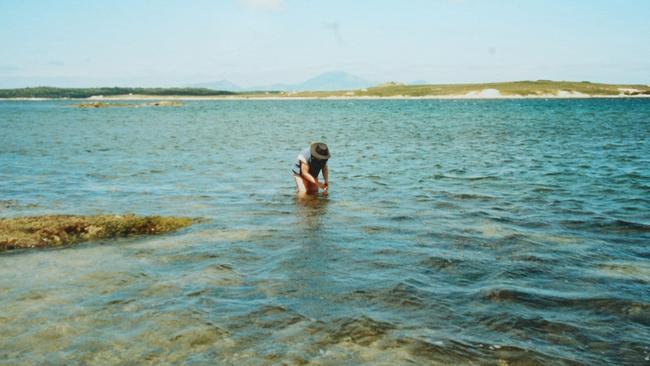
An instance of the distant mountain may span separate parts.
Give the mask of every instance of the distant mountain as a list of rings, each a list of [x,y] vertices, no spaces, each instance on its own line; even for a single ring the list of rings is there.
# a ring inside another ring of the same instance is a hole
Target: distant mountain
[[[285,84],[273,84],[271,85],[261,86],[246,88],[246,90],[251,91],[283,91],[296,90],[293,85]]]
[[[207,88],[217,90],[240,91],[325,91],[352,90],[366,88],[378,84],[345,72],[337,71],[323,73],[298,84],[276,84],[261,86],[243,88],[226,80],[191,85],[192,87]]]
[[[375,82],[369,81],[345,72],[338,71],[336,72],[326,72],[305,81],[297,85],[291,86],[291,90],[302,91],[324,91],[347,90],[352,90],[366,88],[375,85]]]

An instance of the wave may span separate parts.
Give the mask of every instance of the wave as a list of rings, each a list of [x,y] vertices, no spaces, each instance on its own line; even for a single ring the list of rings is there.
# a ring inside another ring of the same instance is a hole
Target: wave
[[[474,193],[450,193],[448,194],[451,198],[459,200],[467,200],[488,201],[492,201],[497,199],[497,197],[487,195],[483,195]]]
[[[624,233],[646,233],[650,232],[650,224],[629,221],[618,219],[613,220],[603,221],[569,220],[562,221],[562,225],[569,228],[576,229],[583,229],[585,230],[596,229],[600,231]]]
[[[434,342],[414,337],[404,337],[395,340],[386,347],[402,348],[418,358],[437,364],[451,365],[460,364],[483,364],[490,365],[494,364],[519,365],[545,365],[549,364],[560,365],[581,365],[580,362],[557,355],[550,355],[536,350],[528,349],[512,345],[487,344],[450,339],[446,339]]]
[[[356,318],[341,318],[331,321],[324,327],[327,334],[319,343],[321,345],[326,345],[344,342],[351,342],[359,345],[366,346],[377,341],[385,336],[391,331],[398,327],[390,322],[376,320],[368,316],[361,316]]]
[[[32,203],[22,203],[16,200],[0,200],[0,210],[5,209],[22,209],[33,208],[37,208],[40,206],[39,205]]]
[[[504,289],[496,288],[483,293],[482,297],[492,302],[503,302],[518,303],[531,307],[544,309],[555,308],[577,308],[599,314],[615,315],[645,325],[650,325],[650,303],[621,298],[609,297],[573,297],[552,295],[539,292],[526,291],[517,289]]]
[[[430,307],[434,305],[431,301],[432,294],[417,287],[401,282],[391,287],[367,290],[357,290],[349,293],[346,297],[359,299],[368,302],[393,308],[406,309],[404,308],[421,309]]]
[[[429,179],[421,179],[420,182],[426,181],[430,179],[439,180],[443,179],[462,180],[474,181],[499,179],[499,177],[494,175],[464,176],[444,174],[436,174],[434,175],[427,178]]]
[[[279,330],[308,319],[308,318],[284,306],[274,305],[265,305],[244,315],[233,318],[233,323],[236,328],[253,325],[253,326],[265,329],[272,329]]]
[[[433,270],[452,270],[457,268],[461,265],[462,261],[455,259],[446,258],[431,256],[419,262],[420,265]]]
[[[582,329],[573,325],[555,321],[548,320],[541,317],[526,317],[510,313],[496,313],[480,318],[478,322],[493,330],[500,332],[511,332],[515,330],[518,332],[528,332],[533,331],[542,336],[547,334],[554,335],[564,335],[574,337],[578,337],[582,334],[587,334],[588,332],[583,333]]]

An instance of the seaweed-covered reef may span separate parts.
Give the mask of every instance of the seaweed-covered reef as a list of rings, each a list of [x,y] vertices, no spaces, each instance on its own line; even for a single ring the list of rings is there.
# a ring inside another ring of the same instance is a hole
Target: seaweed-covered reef
[[[197,219],[181,217],[139,216],[130,214],[126,215],[107,215],[87,216],[65,215],[51,215],[0,219],[0,251],[4,250],[24,248],[37,248],[54,247],[94,240],[124,237],[134,235],[152,235],[170,232],[192,225]]]

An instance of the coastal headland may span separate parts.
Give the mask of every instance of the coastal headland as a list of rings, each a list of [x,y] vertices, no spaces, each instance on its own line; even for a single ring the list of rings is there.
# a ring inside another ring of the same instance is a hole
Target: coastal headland
[[[98,101],[113,100],[222,100],[245,100],[252,99],[283,100],[306,99],[477,99],[558,98],[613,98],[650,97],[650,86],[641,84],[606,84],[602,83],[539,80],[535,81],[524,81],[485,83],[411,85],[391,82],[367,88],[354,90],[320,91],[258,91],[238,92],[200,88],[64,88],[42,87],[14,89],[0,89],[0,99],[78,99]]]

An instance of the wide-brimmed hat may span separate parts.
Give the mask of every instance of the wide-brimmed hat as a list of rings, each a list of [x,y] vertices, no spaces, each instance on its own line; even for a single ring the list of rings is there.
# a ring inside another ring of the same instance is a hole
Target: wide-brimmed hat
[[[310,149],[311,156],[321,160],[326,160],[330,158],[330,155],[328,147],[325,143],[320,142],[316,142],[311,144]]]

